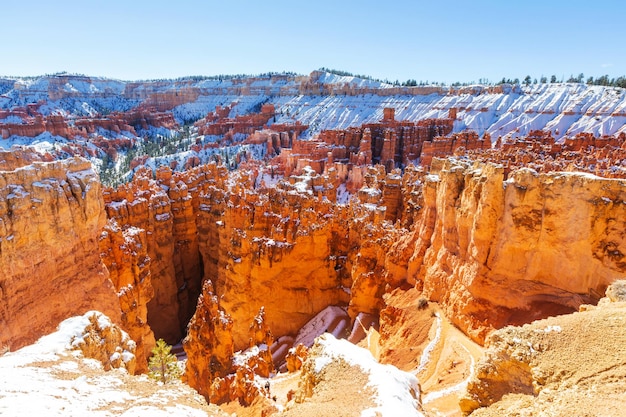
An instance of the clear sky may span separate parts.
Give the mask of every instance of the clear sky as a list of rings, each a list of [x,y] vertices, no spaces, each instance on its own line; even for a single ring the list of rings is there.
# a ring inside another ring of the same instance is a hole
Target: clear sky
[[[608,74],[611,78],[626,74],[626,33],[623,22],[626,15],[626,2],[619,0],[571,1],[556,0],[498,1],[443,0],[439,1],[369,1],[318,0],[305,2],[276,0],[256,1],[230,0],[213,1],[111,0],[29,0],[24,2],[8,1],[0,6],[0,75],[38,75],[63,71],[128,80],[181,77],[187,75],[247,74],[288,71],[305,74],[323,66],[392,81],[412,79],[443,82],[511,79],[555,75],[559,78],[584,73],[585,77]]]

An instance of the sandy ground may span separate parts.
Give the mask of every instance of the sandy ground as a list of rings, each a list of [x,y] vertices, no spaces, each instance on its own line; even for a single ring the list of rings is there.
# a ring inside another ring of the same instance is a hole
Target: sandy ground
[[[341,360],[330,364],[323,372],[321,376],[322,381],[315,386],[312,398],[308,398],[302,403],[289,402],[289,393],[297,391],[302,372],[282,373],[271,379],[271,396],[276,398],[276,402],[271,399],[256,402],[249,407],[242,407],[236,403],[231,403],[220,406],[227,413],[234,413],[239,417],[256,417],[270,414],[273,403],[280,412],[271,415],[278,417],[344,417],[359,416],[364,409],[374,405],[372,398],[373,391],[366,387],[369,377],[364,373],[359,371],[358,367],[350,366]]]
[[[532,380],[532,393],[516,392],[514,386],[507,387],[509,392],[493,405],[475,410],[471,416],[491,417],[500,416],[582,416],[586,417],[597,416],[609,417],[626,416],[626,301],[586,311],[538,321],[522,327],[505,329],[496,333],[498,339],[489,350],[490,358],[488,365],[494,370],[492,379],[483,381],[479,386],[479,392],[491,393],[499,388],[497,377],[504,375],[511,379],[511,375],[520,381],[519,370],[525,368],[511,366],[511,357],[528,364],[528,375]]]

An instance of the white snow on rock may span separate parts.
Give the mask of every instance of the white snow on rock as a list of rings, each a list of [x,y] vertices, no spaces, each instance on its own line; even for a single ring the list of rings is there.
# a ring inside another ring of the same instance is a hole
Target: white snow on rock
[[[247,86],[247,94],[241,94],[235,86],[235,78],[196,80],[185,84],[201,92],[196,101],[179,105],[171,111],[179,123],[188,123],[203,117],[217,106],[232,106],[229,117],[250,113],[264,103],[276,105],[275,123],[292,123],[297,121],[310,127],[302,137],[310,137],[324,129],[342,129],[380,121],[385,107],[395,108],[395,120],[416,121],[427,118],[447,118],[451,108],[458,109],[453,131],[474,130],[479,134],[490,133],[494,142],[499,137],[520,137],[535,129],[550,130],[556,139],[587,131],[597,135],[611,135],[626,131],[626,95],[623,88],[572,83],[544,83],[529,85],[476,86],[456,88],[431,86],[422,94],[411,94],[411,88],[401,88],[382,82],[351,76],[343,76],[321,71],[314,71],[309,79],[305,77],[236,77],[236,86]],[[15,79],[12,88],[0,97],[0,108],[9,108],[44,101],[39,110],[43,115],[62,114],[71,119],[77,116],[93,116],[97,113],[128,110],[140,104],[138,97],[147,96],[151,93],[173,91],[181,86],[175,81],[135,83],[91,77],[65,77],[60,89],[71,96],[58,100],[50,100],[50,84],[56,84],[56,77],[44,77],[33,79]],[[312,81],[324,86],[323,90],[334,89],[334,94],[303,95],[300,83]],[[347,86],[362,89],[363,94],[349,95],[341,94],[341,89]],[[4,122],[24,122],[14,117]],[[395,94],[389,94],[389,89],[394,89]]]
[[[595,135],[611,135],[626,131],[626,96],[623,89],[615,87],[591,86],[574,83],[555,83],[506,88],[500,93],[489,93],[483,88],[474,88],[472,93],[436,93],[425,95],[388,95],[366,94],[352,96],[334,95],[286,95],[272,98],[271,102],[277,107],[276,123],[285,123],[296,120],[311,127],[303,136],[311,136],[324,129],[345,129],[367,123],[375,123],[382,119],[383,109],[388,106],[396,109],[395,120],[416,121],[427,118],[448,118],[451,107],[458,109],[453,131],[474,130],[480,135],[488,132],[494,142],[499,136],[508,137],[526,136],[531,130],[550,130],[555,138],[559,139],[565,136],[573,136],[581,132],[589,132]]]
[[[417,378],[411,374],[400,370],[393,366],[380,364],[376,361],[368,350],[357,346],[345,340],[340,340],[327,333],[316,339],[316,343],[323,348],[321,354],[315,358],[315,372],[319,373],[334,360],[341,359],[350,365],[360,367],[368,376],[369,380],[367,387],[373,389],[375,393],[373,399],[377,406],[362,411],[361,417],[383,417],[410,416],[423,417],[419,404],[420,389]]]
[[[104,328],[112,325],[110,319],[101,313],[92,311],[80,316],[69,318],[60,324],[57,331],[41,338],[34,344],[0,356],[0,416],[36,416],[58,417],[71,416],[170,416],[207,417],[207,410],[176,403],[178,397],[184,395],[202,404],[205,400],[188,387],[179,383],[169,385],[166,389],[144,376],[132,377],[123,369],[114,369],[105,373],[100,362],[93,359],[85,359],[80,351],[70,349],[72,344],[82,338],[86,327],[90,325],[89,317],[96,313],[99,327]],[[151,397],[145,390],[142,396],[132,393],[127,383],[129,378],[135,378],[138,384],[155,388]]]

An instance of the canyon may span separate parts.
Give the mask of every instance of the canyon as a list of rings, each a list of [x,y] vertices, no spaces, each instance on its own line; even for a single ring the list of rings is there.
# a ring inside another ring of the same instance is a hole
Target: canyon
[[[515,112],[485,128],[469,130],[474,120],[496,110],[477,107],[483,99],[524,94],[517,85],[449,91],[422,87],[382,88],[370,80],[357,87],[348,78],[314,71],[310,76],[142,83],[124,83],[72,76],[24,85],[17,83],[3,97],[21,104],[0,114],[4,141],[39,137],[44,131],[59,138],[59,147],[16,147],[0,154],[2,202],[0,240],[1,346],[13,352],[52,332],[63,319],[98,309],[136,342],[134,373],[144,373],[156,338],[181,347],[186,357],[184,381],[207,399],[241,415],[310,413],[323,402],[328,379],[368,381],[336,357],[327,372],[316,367],[315,362],[343,344],[316,338],[326,332],[370,351],[374,359],[419,377],[421,393],[407,381],[408,401],[416,415],[429,415],[446,400],[449,413],[480,413],[497,403],[514,380],[530,378],[512,374],[508,364],[474,364],[486,345],[487,359],[505,356],[502,340],[532,338],[533,330],[516,330],[525,324],[557,326],[580,317],[579,308],[592,311],[613,283],[626,276],[626,136],[619,97],[610,110],[595,102],[577,110],[579,119],[557,133],[546,116],[563,118],[544,109],[544,122],[518,125],[518,131],[508,130]],[[168,160],[137,155],[128,182],[113,187],[100,184],[97,158],[119,159],[153,132],[177,129],[180,123],[191,130],[189,149]],[[106,115],[45,115],[58,102],[85,99],[81,90],[67,91],[66,84],[99,86],[90,107],[116,102],[128,107]],[[358,99],[385,104],[347,124],[334,111],[338,99],[351,100],[344,111],[360,112]],[[505,381],[493,389],[476,378],[489,378],[492,366],[506,367]],[[586,114],[601,118],[610,131],[581,124]],[[576,94],[586,86],[565,85],[560,94]],[[239,146],[236,157],[213,152]],[[413,99],[421,110],[406,118]],[[468,385],[467,399],[455,387],[460,383]],[[535,393],[525,381],[523,395]],[[554,85],[531,87],[554,91]],[[566,349],[552,340],[557,353]],[[616,341],[625,334],[614,328]]]

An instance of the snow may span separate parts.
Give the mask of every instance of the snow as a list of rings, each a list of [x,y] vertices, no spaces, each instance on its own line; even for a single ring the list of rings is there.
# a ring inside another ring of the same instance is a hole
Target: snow
[[[23,121],[20,117],[12,115],[10,115],[3,119],[0,119],[0,123],[9,124],[23,124]]]
[[[360,189],[360,192],[364,193],[372,197],[378,197],[382,195],[382,193],[379,189],[375,188],[372,188],[364,187]]]
[[[160,389],[152,382],[143,377],[135,377],[150,386],[155,385],[155,394],[147,398],[132,394],[124,381],[130,377],[125,370],[115,369],[105,373],[99,361],[83,358],[79,351],[70,351],[70,345],[75,338],[80,338],[89,322],[89,317],[93,314],[98,315],[98,322],[101,327],[111,326],[111,321],[102,313],[91,311],[82,316],[72,317],[62,322],[56,331],[41,338],[34,344],[0,356],[0,415],[15,416],[45,416],[54,417],[91,415],[106,417],[115,415],[132,416],[181,416],[198,417],[207,415],[206,411],[179,404],[172,404],[179,395],[196,395],[190,389],[178,384],[167,390]],[[124,360],[133,358],[131,352],[120,353]],[[94,370],[87,374],[81,367]],[[167,406],[158,406],[159,398],[163,403]],[[203,401],[198,397],[198,402]]]
[[[626,95],[620,88],[556,83],[536,85],[506,90],[502,93],[406,95],[385,96],[370,94],[351,96],[307,96],[303,95],[274,97],[271,101],[277,108],[277,123],[298,121],[311,127],[303,135],[308,138],[323,129],[343,129],[380,121],[384,107],[396,108],[396,120],[416,121],[427,118],[447,118],[451,108],[458,108],[457,119],[454,125],[454,132],[470,129],[477,131],[479,135],[489,133],[494,141],[500,136],[518,137],[538,129],[551,130],[555,138],[560,139],[564,136],[571,136],[584,131],[600,135],[605,134],[612,135],[626,130],[626,117],[610,115],[614,113],[623,113],[626,106]],[[566,111],[574,114],[565,115]]]
[[[272,188],[276,186],[276,185],[284,176],[277,174],[273,174],[266,172],[260,172],[255,182],[255,188],[262,187]]]
[[[473,129],[480,135],[489,133],[493,141],[523,136],[536,129],[549,130],[558,141],[581,132],[589,132],[595,135],[613,135],[626,131],[626,91],[620,88],[568,83],[539,84],[527,86],[502,86],[502,92],[489,93],[487,87],[478,85],[463,89],[433,88],[433,94],[409,95],[410,89],[398,89],[400,94],[303,95],[297,78],[284,75],[265,76],[254,78],[241,76],[199,80],[169,81],[135,83],[99,78],[61,74],[53,76],[15,80],[2,86],[3,94],[0,98],[0,108],[6,109],[41,102],[38,111],[43,115],[62,114],[71,126],[78,116],[96,117],[134,108],[141,103],[140,97],[148,97],[153,93],[177,91],[183,84],[199,93],[195,101],[177,106],[171,111],[179,124],[188,124],[203,117],[218,106],[231,106],[229,117],[248,114],[264,103],[273,104],[276,109],[275,123],[302,123],[310,127],[299,136],[304,139],[312,137],[323,129],[346,129],[380,121],[386,107],[394,107],[396,120],[416,121],[428,118],[447,118],[451,108],[458,109],[452,132]],[[175,162],[178,169],[182,169],[190,157],[197,157],[202,164],[219,158],[234,169],[236,160],[264,159],[267,145],[245,145],[240,142],[228,147],[179,152],[169,155],[150,158],[145,164],[152,169]],[[32,146],[40,153],[63,154],[62,148],[69,140],[46,133],[33,138],[13,136],[0,142],[0,147],[8,149],[15,145]],[[312,74],[316,81],[338,91],[346,85],[357,88],[385,90],[396,86],[367,79],[316,71]],[[98,129],[98,134],[108,138],[128,137],[140,145],[146,137],[171,136],[174,131],[152,127],[146,130],[137,129],[137,135],[126,132],[119,133]],[[185,149],[198,138],[206,144],[219,138],[199,135],[191,127],[192,135],[179,145]],[[115,180],[127,181],[132,177],[132,171],[119,172],[126,152],[120,149]],[[257,179],[257,185],[274,186],[278,180],[264,175]],[[337,190],[338,204],[346,204],[352,196],[342,190]],[[313,193],[304,180],[297,183],[294,192]],[[75,143],[100,153],[88,139],[80,139]],[[27,123],[18,116],[9,116],[0,122]],[[50,92],[62,93],[60,99],[50,100]],[[98,159],[93,157],[94,166],[100,166]],[[236,139],[241,140],[246,135],[236,134]]]
[[[293,246],[291,243],[283,241],[275,241],[274,239],[263,237],[254,237],[252,240],[253,243],[256,243],[262,245],[266,247],[270,247],[289,248]],[[236,258],[240,260],[239,261],[235,260],[236,263],[240,263],[242,259],[238,258]]]
[[[417,399],[420,394],[420,390],[417,378],[412,374],[401,371],[390,365],[379,364],[373,357],[369,351],[344,340],[340,340],[326,333],[315,341],[323,348],[321,356],[315,358],[315,372],[319,373],[334,360],[341,359],[351,365],[360,367],[368,376],[369,381],[367,387],[372,388],[375,393],[373,399],[377,406],[362,411],[361,417],[380,416],[424,416],[418,409],[419,404]]]
[[[551,326],[547,326],[544,330],[545,333],[550,333],[552,332],[559,333],[563,330],[562,329],[560,326],[556,325],[549,325]]]
[[[436,314],[436,332],[435,336],[428,344],[424,350],[420,359],[420,362],[415,373],[419,373],[425,369],[428,365],[430,361],[430,356],[434,349],[440,341],[441,337],[442,325],[442,320],[438,313],[434,313]]]
[[[233,364],[236,366],[243,366],[247,364],[248,360],[260,354],[260,350],[259,346],[254,346],[244,351],[239,351],[234,353],[233,360]],[[267,350],[267,346],[265,345],[265,349],[263,350]]]
[[[157,214],[155,217],[158,222],[169,220],[171,217],[170,213],[166,213]]]
[[[25,146],[34,148],[37,152],[42,153],[50,152],[61,148],[63,145],[68,143],[67,139],[59,136],[51,135],[49,132],[45,132],[33,138],[29,137],[15,136],[15,135],[8,137],[10,138],[0,140],[0,148],[9,150],[14,146]]]
[[[452,386],[441,389],[442,390],[433,391],[429,393],[422,397],[422,404],[426,404],[444,396],[450,395],[450,394],[466,390],[469,380],[473,377],[475,370],[475,360],[469,351],[465,346],[461,345],[468,355],[470,359],[470,369],[466,378],[460,382]]]
[[[341,183],[337,188],[337,204],[344,204],[342,205],[348,204],[351,198],[352,198],[352,194],[348,191],[346,186],[345,183]]]

